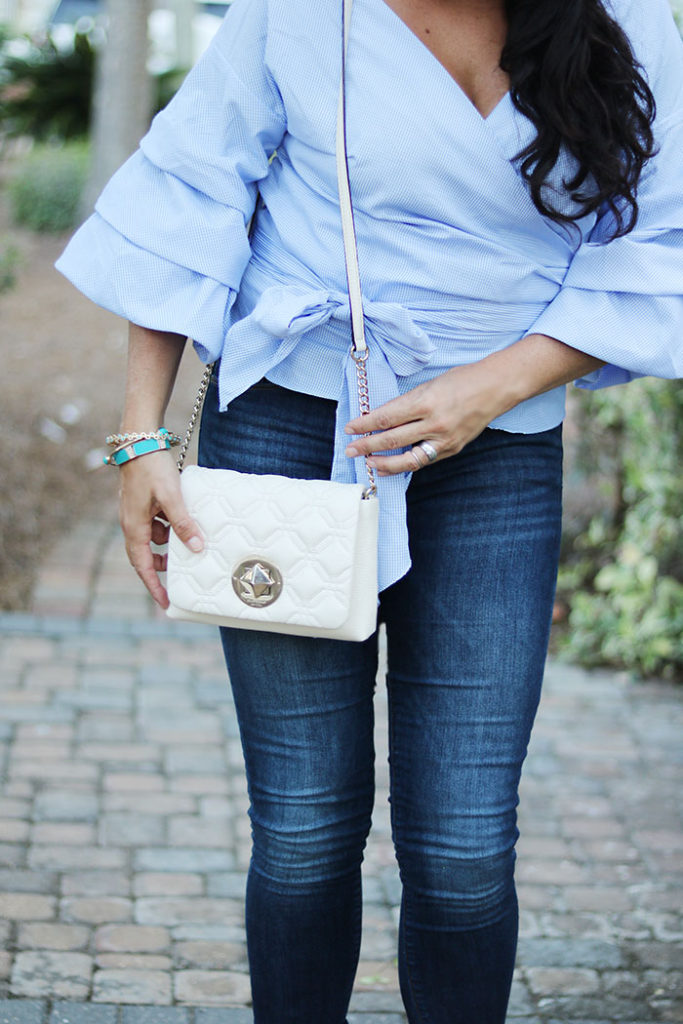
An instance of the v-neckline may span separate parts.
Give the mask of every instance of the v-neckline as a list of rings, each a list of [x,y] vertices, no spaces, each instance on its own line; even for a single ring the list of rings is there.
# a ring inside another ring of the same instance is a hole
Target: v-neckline
[[[419,45],[428,56],[443,72],[453,84],[468,106],[482,124],[486,124],[496,113],[510,97],[510,89],[506,90],[500,98],[486,115],[482,113],[455,77],[424,41],[389,4],[386,0],[377,0],[388,12]]]

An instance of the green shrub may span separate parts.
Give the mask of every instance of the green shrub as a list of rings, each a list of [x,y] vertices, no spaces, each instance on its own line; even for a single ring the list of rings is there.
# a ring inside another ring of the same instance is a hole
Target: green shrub
[[[27,57],[5,56],[0,67],[0,125],[5,133],[11,136],[27,135],[40,140],[82,138],[88,133],[95,53],[89,38],[84,35],[75,35],[73,49],[67,52],[60,51],[49,37],[37,44],[32,44]]]
[[[683,0],[671,0],[671,5],[675,20],[683,33]]]
[[[37,145],[28,157],[23,160],[8,187],[11,210],[15,222],[37,231],[56,232],[67,230],[75,224],[78,214],[79,201],[87,177],[89,157],[88,145],[83,142],[60,145]]]
[[[154,75],[153,80],[153,110],[155,114],[166,106],[171,100],[182,84],[189,70],[176,67]]]
[[[568,656],[587,665],[610,665],[629,669],[642,676],[660,675],[683,679],[683,530],[680,522],[683,503],[683,386],[678,382],[647,378],[624,387],[585,395],[582,400],[587,450],[595,453],[612,454],[612,512],[598,514],[577,538],[560,574],[559,592],[566,597],[571,608],[568,633],[560,646]]]
[[[5,245],[0,242],[0,294],[8,290],[14,285],[16,277],[16,269],[19,262],[19,251],[14,245]]]
[[[49,36],[38,42],[27,40],[28,54],[23,57],[0,55],[0,131],[10,137],[29,136],[41,141],[81,139],[88,134],[91,116],[91,105],[98,48],[92,41],[97,37],[85,34],[76,34],[72,49],[65,51],[59,49]],[[170,101],[185,77],[187,69],[173,68],[153,76],[154,112],[160,110]],[[8,38],[0,25],[0,46]]]

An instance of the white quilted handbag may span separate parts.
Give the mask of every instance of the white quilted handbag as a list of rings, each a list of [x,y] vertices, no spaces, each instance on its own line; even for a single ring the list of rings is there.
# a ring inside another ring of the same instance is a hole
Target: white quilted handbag
[[[167,584],[170,603],[167,614],[172,618],[264,631],[362,641],[376,629],[378,500],[372,471],[368,468],[368,486],[317,480],[304,480],[191,466],[181,473],[181,487],[189,513],[198,524],[206,541],[202,553],[192,553],[172,531],[169,542]],[[343,237],[350,299],[352,335],[351,355],[356,364],[361,412],[370,411],[366,370],[367,350],[346,153],[344,100],[345,64],[352,0],[343,0],[342,70],[337,121],[337,169]],[[178,464],[181,469],[191,434],[210,379],[210,368],[206,370]]]
[[[182,490],[189,511],[205,536],[205,549],[196,555],[175,537],[171,539],[169,579],[170,616],[244,628],[360,641],[374,632],[377,600],[377,499],[363,499],[364,486],[315,480],[302,480],[190,466],[182,473]]]

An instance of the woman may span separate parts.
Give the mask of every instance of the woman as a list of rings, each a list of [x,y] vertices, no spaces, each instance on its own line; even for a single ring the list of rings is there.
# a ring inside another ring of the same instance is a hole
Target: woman
[[[600,387],[644,374],[681,374],[683,94],[681,47],[666,1],[604,0],[356,0],[350,37],[346,96],[350,171],[370,348],[371,415],[360,423],[348,368],[348,310],[334,164],[334,135],[341,34],[341,0],[236,0],[215,42],[123,169],[114,178],[58,265],[86,294],[132,321],[123,432],[156,431],[161,425],[186,335],[204,360],[220,360],[205,405],[200,442],[202,464],[312,478],[362,479],[365,455],[378,473],[380,508],[380,616],[388,629],[392,824],[403,887],[399,957],[402,995],[411,1024],[503,1024],[516,948],[517,906],[513,879],[517,788],[540,689],[557,569],[564,383]],[[373,802],[372,702],[377,637],[358,644],[223,629],[222,637],[240,724],[249,784],[254,846],[247,888],[247,932],[256,1024],[341,1024],[345,1019],[358,956],[361,925],[360,865]],[[157,575],[165,563],[149,544],[165,540],[164,516],[190,548],[201,549],[200,531],[186,514],[171,453],[158,452],[122,467],[121,517],[130,560],[161,607],[168,599]],[[250,244],[245,231],[259,192],[260,200]]]

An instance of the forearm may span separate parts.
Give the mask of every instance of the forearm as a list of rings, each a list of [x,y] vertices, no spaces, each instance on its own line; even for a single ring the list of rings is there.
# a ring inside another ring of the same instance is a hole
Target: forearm
[[[484,360],[499,390],[499,399],[504,407],[499,410],[501,414],[525,400],[572,381],[605,365],[603,361],[569,346],[556,339],[540,334],[531,334],[506,349],[492,354]]]
[[[163,608],[168,608],[169,600],[158,574],[166,569],[166,557],[157,550],[152,551],[151,543],[162,545],[168,542],[169,526],[195,552],[202,549],[200,530],[189,515],[183,500],[178,469],[169,451],[157,451],[134,458],[120,468],[120,521],[124,533],[129,559],[157,603]],[[162,425],[186,340],[184,336],[168,332],[153,331],[130,323],[129,354],[122,431],[127,432],[153,432]]]
[[[155,431],[162,425],[177,373],[186,340],[184,336],[168,332],[155,331],[130,323],[128,361],[124,410],[122,420],[122,431]]]

